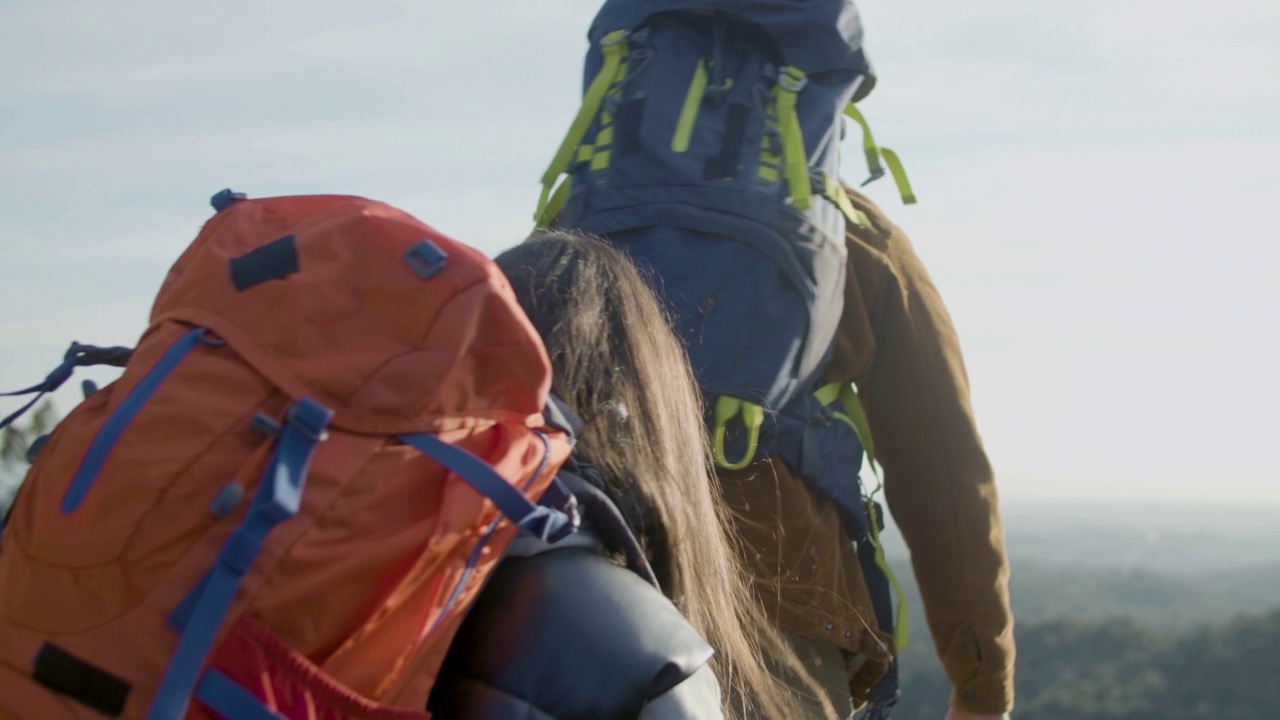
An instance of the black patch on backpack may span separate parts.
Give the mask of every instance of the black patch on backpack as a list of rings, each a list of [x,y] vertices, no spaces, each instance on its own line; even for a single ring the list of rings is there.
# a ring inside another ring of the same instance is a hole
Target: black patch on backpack
[[[230,261],[230,271],[232,281],[238,291],[243,291],[263,282],[284,278],[299,271],[299,266],[295,235],[288,235],[266,244]]]
[[[734,103],[728,106],[723,140],[719,154],[707,160],[704,171],[704,180],[712,180],[737,177],[747,124],[751,116],[752,108],[746,104]]]
[[[617,122],[619,155],[629,155],[639,151],[642,147],[641,129],[647,101],[647,97],[638,97],[627,101],[622,105]]]
[[[118,717],[123,711],[131,688],[128,683],[84,661],[49,643],[45,643],[35,658],[33,678],[49,689],[75,700],[110,717]]]

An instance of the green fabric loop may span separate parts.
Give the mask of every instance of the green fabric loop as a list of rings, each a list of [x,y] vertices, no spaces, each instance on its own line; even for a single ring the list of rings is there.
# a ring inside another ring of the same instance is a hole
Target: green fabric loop
[[[729,396],[720,396],[717,400],[715,414],[715,426],[713,432],[713,453],[716,464],[725,469],[734,470],[745,468],[752,462],[757,450],[759,435],[765,419],[765,413],[761,405]],[[725,455],[724,444],[727,431],[727,424],[738,415],[742,416],[742,421],[747,431],[747,449],[738,461],[729,461]]]

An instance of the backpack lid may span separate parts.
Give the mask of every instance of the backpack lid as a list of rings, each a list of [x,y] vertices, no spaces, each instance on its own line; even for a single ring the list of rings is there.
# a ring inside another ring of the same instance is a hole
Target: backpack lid
[[[265,198],[237,202],[215,215],[169,272],[152,310],[153,329],[168,319],[205,326],[292,398],[311,397],[336,412],[331,425],[339,429],[366,434],[436,433],[502,421],[541,427],[550,386],[550,363],[540,338],[517,302],[503,273],[479,251],[457,242],[398,209],[364,198],[332,195]]]
[[[875,82],[873,71],[862,47],[863,25],[853,0],[606,0],[593,22],[588,37],[593,44],[599,44],[606,34],[616,30],[636,28],[652,14],[677,11],[698,12],[716,12],[758,25],[769,33],[786,61],[810,74],[833,70],[850,70],[866,76],[853,99],[857,102],[870,92]]]

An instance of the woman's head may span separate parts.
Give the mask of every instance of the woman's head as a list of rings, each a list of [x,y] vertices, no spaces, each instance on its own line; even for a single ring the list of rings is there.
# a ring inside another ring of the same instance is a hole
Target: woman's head
[[[582,457],[596,465],[641,537],[664,590],[675,599],[684,580],[672,576],[682,569],[670,562],[664,530],[681,537],[687,517],[714,514],[715,508],[698,506],[712,501],[707,486],[698,396],[683,349],[669,329],[664,313],[650,289],[624,254],[597,239],[559,234],[533,239],[497,257],[497,262],[511,280],[516,296],[545,342],[553,367],[553,392],[571,406],[587,424],[577,446]],[[696,494],[691,506],[686,490]]]
[[[553,392],[569,404],[587,424],[577,444],[578,452],[600,470],[608,487],[603,488],[625,507],[638,508],[630,517],[664,590],[717,651],[716,667],[726,690],[759,703],[766,717],[789,717],[790,705],[761,664],[760,651],[795,661],[782,663],[798,670],[799,664],[763,620],[736,557],[709,462],[700,398],[685,353],[654,293],[625,254],[598,239],[556,232],[534,238],[503,253],[495,260],[510,280],[516,296],[545,342],[553,367]]]

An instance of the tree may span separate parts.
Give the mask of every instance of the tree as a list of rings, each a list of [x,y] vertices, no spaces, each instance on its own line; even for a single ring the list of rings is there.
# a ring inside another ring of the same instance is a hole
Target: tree
[[[52,401],[46,399],[35,408],[26,418],[25,424],[16,422],[0,430],[0,512],[6,511],[17,489],[17,482],[3,482],[4,479],[22,475],[28,463],[28,453],[34,444],[43,436],[52,431],[58,420]]]

